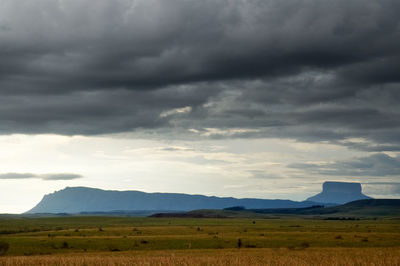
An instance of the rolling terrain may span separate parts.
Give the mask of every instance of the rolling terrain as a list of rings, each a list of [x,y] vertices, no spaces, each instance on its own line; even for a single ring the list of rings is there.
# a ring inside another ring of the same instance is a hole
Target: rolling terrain
[[[188,218],[179,219],[173,218],[102,217],[79,216],[30,218],[28,217],[0,217],[0,265],[178,265],[247,265],[251,263],[255,265],[329,265],[339,261],[341,265],[398,265],[400,261],[400,229],[398,219],[340,220],[307,219],[290,217],[281,219],[211,218],[206,219]]]
[[[155,217],[126,217],[127,213],[99,213],[95,216],[71,214],[42,214],[0,215],[0,265],[178,265],[246,265],[250,263],[255,265],[333,265],[338,262],[342,265],[400,265],[400,200],[376,200],[370,199],[356,201],[338,206],[329,207],[315,206],[303,208],[247,209],[240,207],[231,207],[224,210],[198,210],[186,212],[160,214]]]
[[[334,219],[384,217],[400,217],[400,199],[367,199],[350,202],[339,206],[326,207],[322,205],[315,205],[310,207],[300,208],[286,208],[264,209],[247,209],[241,206],[226,208],[222,210],[196,210],[188,212],[172,213],[158,213],[151,216],[156,217],[182,217],[205,218],[249,217],[268,218],[278,216],[297,216],[313,218],[323,218]]]

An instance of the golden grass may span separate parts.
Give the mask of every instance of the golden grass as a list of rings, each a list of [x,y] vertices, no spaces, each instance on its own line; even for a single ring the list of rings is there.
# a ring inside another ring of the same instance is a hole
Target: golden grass
[[[4,266],[25,265],[57,265],[61,266],[68,265],[278,265],[293,265],[297,266],[308,265],[376,265],[374,266],[400,265],[400,247],[394,248],[322,248],[290,249],[285,248],[273,249],[235,249],[185,250],[163,251],[141,251],[119,252],[93,253],[77,253],[53,255],[31,256],[13,256],[0,258],[0,265]]]

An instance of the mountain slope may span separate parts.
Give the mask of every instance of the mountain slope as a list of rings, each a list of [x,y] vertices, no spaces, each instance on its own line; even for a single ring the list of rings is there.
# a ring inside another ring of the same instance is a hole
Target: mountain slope
[[[211,197],[200,195],[194,195],[171,193],[148,193],[137,191],[113,191],[97,189],[85,187],[68,187],[64,189],[44,196],[42,200],[33,208],[26,213],[69,213],[92,212],[105,212],[118,210],[125,211],[153,210],[166,211],[172,210],[179,211],[186,211],[198,209],[221,209],[233,206],[243,206],[247,208],[298,208],[311,206],[317,203],[306,201],[302,202],[298,202],[287,200],[245,199],[238,199],[230,197],[221,198],[217,197]]]

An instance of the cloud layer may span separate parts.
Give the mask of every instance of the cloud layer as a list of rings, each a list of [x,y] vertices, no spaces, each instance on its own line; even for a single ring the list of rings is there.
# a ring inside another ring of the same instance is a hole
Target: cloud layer
[[[221,138],[232,137],[280,137],[308,141],[325,141],[367,151],[400,151],[400,76],[398,72],[400,68],[400,3],[395,0],[343,0],[333,1],[307,0],[285,1],[208,0],[202,1],[171,0],[167,2],[160,0],[100,0],[95,2],[87,0],[59,0],[17,1],[7,0],[0,5],[0,109],[0,132],[4,134],[15,133],[48,133],[89,135],[147,130],[161,133],[164,137],[181,136]]]

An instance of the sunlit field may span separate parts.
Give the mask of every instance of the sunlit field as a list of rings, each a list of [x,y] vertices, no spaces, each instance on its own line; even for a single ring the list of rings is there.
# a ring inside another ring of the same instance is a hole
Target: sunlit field
[[[400,221],[395,219],[375,220],[341,220],[284,219],[200,219],[154,218],[98,217],[60,217],[56,218],[0,218],[0,261],[0,265],[55,265],[172,265],[264,265],[400,265]]]

